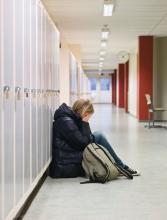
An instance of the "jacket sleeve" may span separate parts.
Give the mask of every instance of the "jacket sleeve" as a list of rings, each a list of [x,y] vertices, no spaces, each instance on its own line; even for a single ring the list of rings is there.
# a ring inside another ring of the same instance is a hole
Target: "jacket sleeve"
[[[83,123],[82,130],[81,132],[78,127],[75,123],[71,118],[67,118],[67,119],[63,121],[63,124],[61,124],[60,129],[60,133],[63,138],[70,144],[70,146],[78,150],[79,151],[83,151],[86,146],[91,142],[90,135],[91,134],[90,130],[89,123]]]
[[[88,137],[92,134],[89,123],[88,122],[84,122],[83,120],[82,125],[82,131],[83,135],[88,136]]]

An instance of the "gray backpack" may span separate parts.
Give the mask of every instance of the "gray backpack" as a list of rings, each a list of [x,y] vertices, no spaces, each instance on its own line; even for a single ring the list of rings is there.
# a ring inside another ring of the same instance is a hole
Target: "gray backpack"
[[[86,174],[86,175],[89,179],[90,180],[82,183],[95,182],[104,183],[108,181],[116,179],[121,173],[124,177],[125,176],[130,179],[134,178],[133,177],[132,175],[129,175],[129,173],[121,167],[120,166],[116,164],[114,160],[110,154],[107,149],[106,149],[102,146],[95,143],[90,143],[85,149],[83,153],[83,155],[82,166]]]

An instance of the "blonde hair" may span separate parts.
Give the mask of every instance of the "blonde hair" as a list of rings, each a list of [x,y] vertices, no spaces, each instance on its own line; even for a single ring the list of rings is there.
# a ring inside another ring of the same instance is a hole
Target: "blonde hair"
[[[79,116],[83,117],[83,116],[85,113],[92,114],[94,113],[94,110],[93,105],[90,100],[78,99],[80,100],[75,101],[75,103],[74,103],[72,108],[74,112],[78,114]]]

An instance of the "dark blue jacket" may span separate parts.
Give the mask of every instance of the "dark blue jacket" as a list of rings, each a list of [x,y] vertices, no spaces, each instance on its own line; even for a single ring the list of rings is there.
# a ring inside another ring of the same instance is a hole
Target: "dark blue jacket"
[[[55,111],[54,118],[53,128],[52,151],[52,160],[50,166],[50,176],[54,178],[58,178],[62,177],[64,178],[81,176],[84,175],[84,172],[81,165],[82,159],[82,154],[84,149],[91,141],[91,131],[88,122],[83,122],[81,118],[73,112],[73,110],[64,103]]]

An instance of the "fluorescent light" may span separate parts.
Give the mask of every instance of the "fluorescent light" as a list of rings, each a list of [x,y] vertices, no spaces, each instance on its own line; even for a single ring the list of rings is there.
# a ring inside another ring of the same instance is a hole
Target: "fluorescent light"
[[[101,61],[99,64],[99,67],[102,67],[103,65],[103,63]]]
[[[104,5],[104,11],[103,16],[112,16],[113,12],[114,5],[112,4],[107,4],[109,5]]]
[[[100,61],[104,61],[104,57],[100,57],[99,59]]]
[[[108,31],[104,32],[106,31],[102,32],[102,39],[107,39],[109,35],[109,32]]]
[[[100,51],[100,55],[105,55],[106,53],[106,51]]]
[[[101,45],[102,47],[106,47],[107,44],[106,41],[101,41]]]
[[[104,0],[104,7],[103,16],[112,16],[113,12],[114,6],[113,2],[110,0]]]
[[[107,39],[109,35],[109,30],[108,25],[104,25],[104,27],[102,29],[102,39]]]

